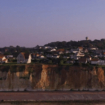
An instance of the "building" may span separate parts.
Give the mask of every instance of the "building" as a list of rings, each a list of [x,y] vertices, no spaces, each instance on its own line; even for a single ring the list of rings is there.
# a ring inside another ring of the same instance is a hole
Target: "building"
[[[99,59],[98,58],[94,58],[91,60],[91,64],[99,64]]]
[[[17,56],[17,63],[31,63],[31,54],[22,52]]]
[[[0,54],[0,63],[8,63],[8,59],[4,56],[6,55]]]
[[[86,40],[89,40],[88,36],[87,38],[86,36]]]

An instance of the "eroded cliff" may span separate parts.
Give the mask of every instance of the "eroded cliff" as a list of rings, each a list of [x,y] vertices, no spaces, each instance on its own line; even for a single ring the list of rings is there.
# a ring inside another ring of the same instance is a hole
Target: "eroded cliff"
[[[105,90],[105,77],[104,68],[100,67],[93,67],[91,68],[87,66],[88,67],[76,66],[67,66],[49,65],[20,65],[22,66],[16,65],[8,66],[4,65],[3,67],[1,64],[0,69],[0,91],[33,91],[42,90],[40,91],[51,90],[49,91],[54,90]]]

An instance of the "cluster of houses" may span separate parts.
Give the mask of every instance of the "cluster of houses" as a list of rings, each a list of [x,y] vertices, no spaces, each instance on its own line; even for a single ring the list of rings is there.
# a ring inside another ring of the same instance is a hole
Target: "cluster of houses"
[[[6,56],[2,54],[0,54],[0,63],[9,63],[9,59],[12,58],[16,59],[17,61],[17,63],[30,63],[33,61],[31,60],[36,60],[38,59],[43,60],[41,59],[45,60],[54,59],[52,60],[56,59],[54,60],[59,59],[66,59],[66,63],[74,63],[76,62],[85,64],[88,63],[92,64],[105,65],[105,59],[104,61],[105,55],[105,50],[101,50],[95,47],[87,48],[89,49],[81,47],[80,47],[73,49],[66,50],[62,48],[63,49],[58,49],[57,47],[43,46],[45,47],[39,46],[35,47],[34,50],[35,48],[37,52],[35,53],[30,53],[20,52],[20,54],[16,57],[18,58],[14,58],[13,55],[6,55]],[[39,49],[42,49],[40,52]]]

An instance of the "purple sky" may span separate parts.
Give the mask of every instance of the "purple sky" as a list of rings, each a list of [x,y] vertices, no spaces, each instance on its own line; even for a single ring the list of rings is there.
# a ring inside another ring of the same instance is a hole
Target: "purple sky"
[[[11,45],[16,46],[16,45],[28,47],[33,47],[37,45],[43,45],[48,43],[51,42],[57,41],[84,40],[87,35],[91,40],[105,38],[105,0],[0,0],[0,47],[10,46]]]

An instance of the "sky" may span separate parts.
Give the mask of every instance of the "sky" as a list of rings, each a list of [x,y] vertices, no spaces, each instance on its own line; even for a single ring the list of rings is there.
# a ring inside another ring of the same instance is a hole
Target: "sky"
[[[87,35],[91,40],[105,38],[105,0],[0,0],[0,47],[11,46],[17,46],[17,45],[21,46],[30,47],[34,47],[37,45],[43,45],[51,42],[60,41],[67,41],[76,40],[74,41],[84,40]]]

